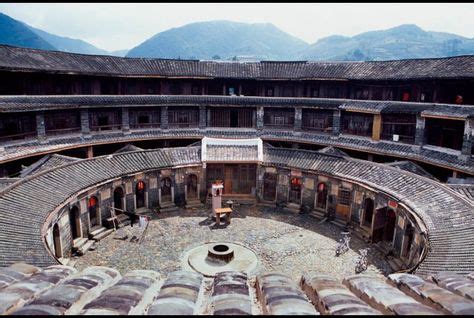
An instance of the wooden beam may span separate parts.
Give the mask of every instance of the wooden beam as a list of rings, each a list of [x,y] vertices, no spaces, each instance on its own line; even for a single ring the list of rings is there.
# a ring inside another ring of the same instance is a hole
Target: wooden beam
[[[381,114],[374,114],[373,124],[372,135],[372,139],[378,141],[380,140],[382,122],[381,118]]]

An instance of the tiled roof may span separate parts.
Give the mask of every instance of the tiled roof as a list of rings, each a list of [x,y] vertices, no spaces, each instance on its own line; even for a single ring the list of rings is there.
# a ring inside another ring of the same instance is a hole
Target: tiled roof
[[[405,161],[397,161],[390,163],[386,163],[386,166],[387,165],[401,169],[407,171],[412,172],[421,176],[422,176],[435,180],[437,180],[434,176],[429,173],[419,165],[413,162],[408,160],[403,160]]]
[[[267,79],[349,79],[362,80],[460,78],[474,78],[474,56],[462,56],[445,58],[420,59],[366,62],[306,62],[225,62],[140,58],[125,58],[109,56],[88,55],[14,47],[0,44],[0,69],[13,70],[100,75],[132,76],[171,77],[238,78]]]
[[[136,151],[145,150],[141,148],[131,144],[128,144],[126,145],[114,152],[115,153],[120,153],[125,152]]]
[[[15,182],[21,179],[22,178],[0,178],[0,191],[5,188],[9,186]]]
[[[385,193],[409,207],[423,223],[421,226],[426,227],[430,248],[426,257],[418,268],[416,273],[427,274],[442,270],[460,273],[474,272],[474,265],[471,261],[471,256],[474,252],[474,239],[472,229],[474,223],[472,202],[457,195],[449,188],[437,182],[381,164],[348,158],[343,158],[311,151],[297,149],[263,148],[263,164],[268,165],[277,165],[290,168],[306,170],[368,185]],[[49,265],[55,262],[46,249],[41,234],[41,229],[49,214],[70,197],[91,185],[111,179],[119,175],[135,173],[149,169],[201,163],[200,147],[184,147],[122,153],[79,161],[51,169],[31,176],[0,192],[0,226],[4,229],[0,234],[0,265],[9,265],[15,262],[22,261],[42,266]],[[64,180],[68,180],[68,186],[64,187]]]
[[[389,166],[351,158],[328,157],[320,153],[304,150],[269,148],[264,148],[264,163],[270,165],[280,165],[334,176],[368,185],[380,190],[407,205],[423,222],[427,229],[430,248],[424,260],[415,271],[421,274],[427,274],[437,271],[448,271],[462,273],[467,273],[474,270],[471,256],[474,252],[474,233],[472,229],[474,225],[474,206],[471,201],[463,199],[459,196],[453,194],[452,190],[442,184]]]
[[[332,136],[332,135],[304,132],[298,134],[289,130],[277,130],[265,129],[261,131],[254,129],[231,129],[225,130],[218,128],[195,129],[191,128],[181,128],[164,130],[159,129],[137,130],[132,130],[130,134],[125,135],[120,131],[111,131],[106,133],[92,134],[90,139],[86,139],[79,134],[53,138],[49,138],[46,142],[40,143],[36,140],[17,141],[2,145],[4,149],[0,154],[0,162],[7,162],[35,154],[53,152],[74,147],[106,143],[129,142],[136,140],[140,140],[160,138],[191,138],[200,139],[204,137],[225,138],[260,138],[264,140],[272,140],[309,143],[359,151],[363,151],[425,162],[431,164],[454,168],[471,175],[474,164],[474,157],[470,157],[465,160],[460,159],[458,154],[428,147],[419,148],[410,144],[383,140],[375,142],[369,138],[364,138],[348,135]]]
[[[105,315],[305,315],[355,315],[359,314],[374,315],[409,315],[429,314],[472,315],[474,311],[472,296],[474,289],[474,282],[465,276],[439,273],[428,279],[409,274],[392,274],[385,278],[362,274],[348,276],[341,281],[320,272],[304,273],[298,282],[279,272],[272,272],[253,275],[242,272],[227,271],[218,273],[215,277],[205,277],[196,272],[186,271],[171,272],[166,276],[154,270],[133,270],[121,275],[116,269],[99,266],[92,266],[79,271],[69,266],[59,265],[42,268],[24,264],[16,264],[7,268],[0,268],[0,283],[4,283],[0,289],[0,313],[10,315],[87,315],[94,314]]]
[[[474,184],[447,184],[447,186],[461,195],[470,200],[474,202]]]
[[[25,96],[0,96],[0,112],[9,112],[62,109],[71,109],[97,107],[116,107],[125,106],[129,107],[140,106],[236,106],[255,107],[259,106],[278,107],[292,107],[299,106],[313,108],[337,109],[377,113],[420,113],[427,116],[437,115],[462,119],[474,116],[474,105],[439,104],[391,101],[371,101],[340,99],[316,98],[261,97],[243,96],[220,96],[198,95],[63,95],[53,95],[49,96],[35,95]]]
[[[39,173],[46,170],[72,162],[80,160],[81,159],[57,154],[56,154],[48,154],[36,162],[29,166],[23,169],[20,174],[20,177],[23,178],[29,175]]]
[[[258,149],[256,145],[208,145],[207,150],[207,161],[214,162],[220,161],[231,162],[258,161]]]
[[[319,150],[317,151],[321,153],[329,154],[337,156],[344,157],[348,156],[348,154],[338,148],[330,146],[329,146]]]
[[[41,231],[46,219],[51,212],[68,198],[88,186],[123,174],[139,172],[143,170],[177,166],[181,164],[200,164],[200,150],[198,146],[193,148],[173,148],[148,151],[123,153],[83,160],[31,175],[25,178],[15,186],[9,187],[0,192],[0,229],[0,266],[8,265],[14,262],[23,261],[41,266],[54,264],[55,260],[49,255],[41,236]]]

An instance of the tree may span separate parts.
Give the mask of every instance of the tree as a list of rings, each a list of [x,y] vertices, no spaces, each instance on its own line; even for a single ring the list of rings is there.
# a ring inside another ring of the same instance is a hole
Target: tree
[[[215,55],[211,58],[214,60],[220,60],[221,58],[219,55]]]
[[[234,56],[232,59],[232,61],[237,61],[237,56]]]

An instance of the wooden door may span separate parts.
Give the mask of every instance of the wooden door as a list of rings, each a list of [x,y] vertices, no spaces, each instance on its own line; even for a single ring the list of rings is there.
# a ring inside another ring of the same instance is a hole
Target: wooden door
[[[233,166],[229,165],[225,165],[224,170],[224,194],[231,194],[232,192],[232,188],[233,170]]]

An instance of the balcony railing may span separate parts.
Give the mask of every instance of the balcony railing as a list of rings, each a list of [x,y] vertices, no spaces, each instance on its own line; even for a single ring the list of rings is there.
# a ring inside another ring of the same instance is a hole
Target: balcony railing
[[[70,128],[52,129],[46,129],[46,135],[59,135],[66,134],[70,133],[79,132],[81,131],[81,127],[74,127]]]
[[[121,128],[121,124],[113,124],[111,125],[91,125],[90,128],[91,131],[96,131],[113,130],[120,130]]]
[[[4,141],[17,140],[30,138],[35,137],[37,136],[37,132],[35,131],[31,132],[28,132],[10,135],[0,136],[0,141]]]

